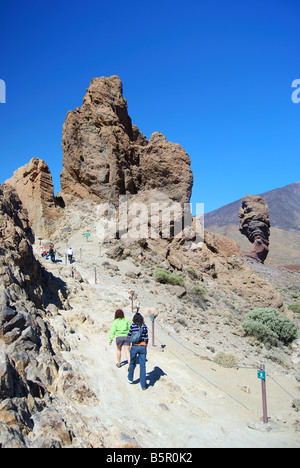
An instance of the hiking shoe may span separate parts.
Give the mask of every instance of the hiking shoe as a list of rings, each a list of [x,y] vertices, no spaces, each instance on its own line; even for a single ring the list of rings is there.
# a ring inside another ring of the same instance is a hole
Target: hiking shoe
[[[131,379],[130,381],[128,377],[128,382],[131,384],[133,384],[133,381]]]
[[[121,368],[121,364],[117,363],[116,366],[117,368]]]

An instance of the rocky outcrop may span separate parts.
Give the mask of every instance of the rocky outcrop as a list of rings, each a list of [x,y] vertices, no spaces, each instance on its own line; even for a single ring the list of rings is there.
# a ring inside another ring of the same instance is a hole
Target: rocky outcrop
[[[62,217],[61,207],[76,202],[112,203],[117,208],[120,195],[127,195],[129,206],[131,202],[144,204],[151,213],[151,203],[171,204],[175,202],[181,205],[190,201],[193,182],[193,176],[190,166],[191,161],[188,155],[179,144],[168,142],[160,132],[153,133],[148,141],[132,122],[128,114],[127,103],[123,96],[122,82],[118,76],[93,78],[83,100],[83,105],[68,113],[63,128],[62,146],[63,152],[63,169],[61,175],[61,196],[55,197],[53,182],[49,168],[46,163],[38,158],[34,158],[26,165],[18,169],[6,183],[14,188],[27,211],[32,228],[37,238],[48,238],[56,232],[58,220]]]
[[[190,158],[180,145],[168,142],[162,134],[154,133],[148,142],[145,136],[133,125],[128,114],[127,103],[123,96],[122,84],[120,78],[116,76],[93,78],[83,100],[83,105],[68,113],[63,128],[62,146],[63,150],[63,170],[61,174],[61,183],[62,195],[66,201],[77,198],[82,199],[88,198],[99,203],[107,201],[117,205],[120,195],[134,195],[142,191],[156,189],[168,195],[172,200],[184,203],[190,200],[193,178],[190,166]]]
[[[62,283],[58,278],[56,285],[52,287],[55,278],[44,270],[34,256],[31,245],[34,239],[27,216],[17,195],[8,185],[1,185],[0,190],[0,448],[49,447],[63,447],[73,445],[76,438],[84,446],[86,442],[84,434],[85,429],[74,420],[70,413],[70,403],[73,399],[96,402],[94,396],[76,375],[70,365],[66,363],[61,352],[64,348],[64,343],[55,333],[47,317],[51,310],[53,315],[57,309],[54,303],[49,304],[50,296],[59,295],[58,284],[62,288]],[[45,308],[45,301],[48,305],[49,313]],[[65,397],[69,400],[66,406]]]
[[[172,143],[167,141],[164,135],[158,132],[154,132],[151,136],[148,144],[140,149],[140,166],[142,174],[142,182],[139,190],[150,190],[157,189],[163,193],[168,195],[171,200],[180,203],[189,203],[193,184],[193,175],[190,166],[190,159],[188,155],[179,144]]]
[[[40,286],[41,280],[41,270],[33,255],[31,245],[34,241],[34,236],[29,223],[27,215],[16,192],[12,190],[10,186],[2,185],[0,188],[0,277],[2,286],[8,294],[12,292],[13,296],[25,295],[39,307],[42,303],[42,291]]]
[[[249,241],[253,244],[250,252],[246,254],[246,255],[263,263],[268,255],[269,249],[270,224],[269,215],[269,210],[267,202],[262,197],[246,195],[241,202],[241,207],[239,212],[240,222],[240,232],[247,237]]]
[[[27,164],[15,171],[13,177],[7,180],[6,183],[12,186],[16,191],[23,205],[26,209],[35,235],[42,238],[46,237],[51,229],[51,224],[56,220],[59,215],[58,201],[54,196],[54,187],[51,174],[48,165],[40,159],[35,157]]]

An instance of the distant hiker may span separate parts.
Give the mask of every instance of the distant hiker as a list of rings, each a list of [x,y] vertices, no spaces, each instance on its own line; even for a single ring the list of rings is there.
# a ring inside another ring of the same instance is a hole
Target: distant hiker
[[[137,358],[139,355],[140,373],[140,381],[141,387],[144,391],[147,388],[146,383],[146,362],[148,339],[148,329],[144,322],[143,316],[138,312],[133,316],[133,322],[130,328],[128,335],[132,344],[130,351],[130,363],[128,375],[128,379],[129,383],[133,383],[134,372],[137,362]]]
[[[121,354],[122,348],[124,345],[125,354],[129,365],[130,362],[130,339],[128,338],[128,334],[130,327],[130,320],[124,316],[124,312],[119,308],[115,313],[115,319],[111,327],[109,336],[110,346],[114,338],[116,335],[117,355],[117,367],[121,367]]]
[[[73,262],[73,258],[74,252],[73,254],[73,249],[70,247],[67,252],[67,254],[70,264]]]
[[[49,250],[48,257],[49,255],[51,260],[54,264],[55,262],[55,254],[54,249],[53,247],[55,246],[51,246]]]
[[[40,253],[41,257],[46,257],[47,255],[47,253],[44,247],[42,246],[40,250]]]

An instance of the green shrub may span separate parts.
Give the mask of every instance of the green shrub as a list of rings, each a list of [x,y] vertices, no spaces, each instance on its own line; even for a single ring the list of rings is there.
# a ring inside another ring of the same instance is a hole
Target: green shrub
[[[278,339],[277,335],[270,330],[267,326],[259,322],[257,322],[253,320],[245,320],[242,325],[247,335],[255,337],[258,340],[262,342],[267,343],[271,345],[277,345],[278,341]]]
[[[198,286],[194,286],[193,291],[193,293],[199,296],[204,296],[206,293],[205,289],[202,287]]]
[[[288,306],[288,309],[297,314],[300,314],[300,303],[295,303],[297,304],[292,304]]]
[[[253,336],[260,341],[273,345],[277,345],[279,340],[286,344],[292,341],[298,337],[297,329],[293,322],[287,317],[275,309],[269,308],[260,308],[249,313],[242,325],[247,335]]]
[[[154,272],[154,276],[155,278],[159,283],[166,284],[178,285],[183,286],[184,284],[184,280],[180,276],[173,274],[167,270],[163,268],[157,268]]]
[[[189,265],[186,269],[186,270],[192,279],[196,279],[197,278],[197,274],[194,268],[190,266]]]

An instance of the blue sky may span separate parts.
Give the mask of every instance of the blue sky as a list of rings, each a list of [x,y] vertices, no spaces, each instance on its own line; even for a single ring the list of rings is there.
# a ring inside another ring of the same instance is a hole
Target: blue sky
[[[11,176],[15,170],[35,156],[44,159],[50,167],[57,192],[60,188],[59,177],[62,166],[61,136],[63,123],[67,112],[82,104],[85,91],[93,77],[119,75],[123,81],[124,97],[128,100],[129,114],[133,121],[148,138],[155,131],[160,131],[171,141],[181,144],[191,157],[194,180],[192,203],[205,203],[206,213],[242,197],[247,193],[255,194],[300,181],[300,105],[292,102],[292,81],[300,78],[300,3],[293,0],[226,0],[204,1],[150,0],[105,2],[101,0],[69,1],[17,1],[1,3],[0,30],[1,57],[0,78],[6,82],[6,104],[0,104],[0,131],[1,183]]]

